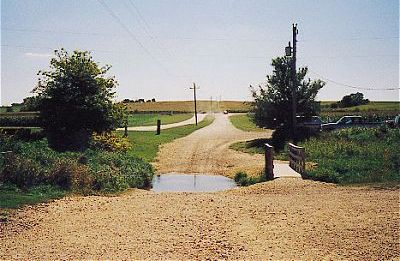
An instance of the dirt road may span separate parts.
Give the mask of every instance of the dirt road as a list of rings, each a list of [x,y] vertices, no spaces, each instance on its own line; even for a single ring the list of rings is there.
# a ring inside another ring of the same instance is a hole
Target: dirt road
[[[0,259],[39,259],[43,260],[56,259],[148,259],[155,260],[166,259],[195,260],[214,259],[278,260],[399,260],[399,189],[393,190],[364,187],[346,187],[294,178],[280,178],[270,182],[260,183],[250,187],[215,193],[155,193],[150,191],[132,190],[122,195],[113,197],[96,196],[82,197],[68,197],[51,203],[19,209],[7,223],[0,223]],[[226,149],[229,143],[236,138],[254,138],[261,134],[243,133],[232,128],[222,116],[217,118],[214,124],[164,147],[159,156],[158,166],[162,172],[178,171],[187,172],[227,173],[237,167],[252,167],[246,162],[254,159],[244,153],[237,154]],[[172,154],[176,148],[175,153],[183,155],[180,165],[173,165],[166,157],[180,158]],[[211,131],[213,136],[207,136]]]
[[[251,155],[229,149],[229,145],[235,142],[259,138],[266,138],[271,136],[272,131],[268,130],[264,132],[245,132],[237,129],[229,122],[228,115],[220,114],[215,114],[215,120],[210,126],[201,129],[195,132],[190,135],[163,146],[157,156],[155,164],[158,173],[167,173],[171,172],[186,173],[202,173],[223,175],[232,177],[237,170],[245,170],[252,174],[256,174],[262,170],[264,166],[264,158],[260,155]]]

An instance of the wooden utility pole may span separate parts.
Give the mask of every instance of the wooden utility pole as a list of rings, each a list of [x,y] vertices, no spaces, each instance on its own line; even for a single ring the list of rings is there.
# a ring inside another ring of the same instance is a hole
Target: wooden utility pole
[[[193,87],[189,88],[192,89],[193,89],[194,93],[194,100],[195,114],[195,118],[196,126],[198,125],[197,112],[197,108],[196,93],[196,89],[199,89],[199,87],[196,87],[195,83],[193,83]]]
[[[296,92],[298,88],[297,82],[296,71],[296,57],[297,35],[298,33],[297,24],[293,24],[292,26],[293,40],[293,45],[292,66],[292,136],[294,144],[296,141],[295,137],[296,121]]]

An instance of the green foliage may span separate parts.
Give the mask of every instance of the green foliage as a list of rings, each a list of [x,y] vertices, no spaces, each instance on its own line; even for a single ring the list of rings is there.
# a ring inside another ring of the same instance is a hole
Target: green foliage
[[[40,101],[41,97],[37,96],[30,96],[32,97],[28,97],[24,99],[23,98],[23,102],[21,106],[20,111],[39,111],[40,107]]]
[[[95,133],[92,136],[91,147],[94,148],[101,149],[109,151],[126,151],[131,148],[131,145],[128,139],[120,136],[115,133],[111,132],[106,132],[101,134]]]
[[[400,134],[397,130],[377,129],[352,128],[322,134],[320,138],[313,138],[299,145],[306,147],[307,161],[312,161],[318,163],[317,167],[308,170],[307,174],[313,179],[339,183],[364,183],[373,182],[400,181]]]
[[[106,74],[110,68],[110,66],[99,67],[88,52],[84,51],[74,51],[71,55],[63,49],[55,52],[56,57],[50,60],[50,71],[39,71],[40,78],[37,86],[33,91],[38,94],[41,124],[45,130],[50,144],[52,148],[62,151],[67,150],[84,150],[88,145],[91,134],[95,131],[100,133],[106,131],[110,131],[121,125],[124,119],[124,107],[120,104],[114,104],[112,100],[116,94],[113,91],[117,84],[114,77],[107,77]]]
[[[260,176],[256,177],[248,177],[247,173],[242,171],[240,171],[235,174],[234,181],[241,186],[247,186],[252,185],[257,183],[266,181],[265,175],[261,174]]]
[[[53,186],[49,185],[41,185],[28,190],[24,191],[15,186],[11,185],[0,185],[0,208],[17,208],[27,204],[34,204],[48,201],[54,199],[62,198],[65,194],[65,191]],[[7,215],[5,211],[2,218],[5,222],[7,219]],[[2,216],[0,213],[0,218]]]
[[[337,107],[343,108],[350,107],[367,104],[369,103],[369,100],[368,99],[364,99],[364,95],[362,93],[358,92],[357,93],[353,93],[349,95],[344,96],[341,101],[331,104],[331,108],[339,108]]]
[[[283,125],[290,129],[291,123],[292,92],[291,75],[292,68],[291,66],[292,58],[288,57],[279,57],[272,60],[272,65],[274,68],[272,75],[267,76],[267,84],[266,89],[260,86],[258,90],[252,89],[252,94],[255,101],[254,109],[255,115],[255,120],[258,126],[267,127],[271,128],[276,126]],[[318,92],[325,84],[322,80],[311,81],[310,79],[304,80],[309,68],[305,67],[299,69],[296,73],[296,100],[297,114],[307,116],[315,115],[319,110],[319,104],[314,100]]]
[[[19,188],[24,190],[28,190],[39,185],[49,185],[56,186],[65,190],[88,194],[98,191],[111,192],[124,190],[129,187],[145,188],[149,186],[154,172],[151,165],[136,157],[131,154],[124,152],[110,152],[99,150],[88,149],[83,152],[58,152],[49,148],[46,139],[28,142],[15,140],[14,139],[0,136],[0,151],[12,151],[12,153],[0,156],[0,183],[9,184],[13,184]]]
[[[151,114],[148,113],[144,114],[129,114],[128,119],[128,126],[133,126],[131,127],[140,126],[156,126],[157,124],[157,120],[159,119],[161,120],[161,124],[169,124],[187,120],[194,116],[193,115],[192,113],[185,113],[163,114]]]

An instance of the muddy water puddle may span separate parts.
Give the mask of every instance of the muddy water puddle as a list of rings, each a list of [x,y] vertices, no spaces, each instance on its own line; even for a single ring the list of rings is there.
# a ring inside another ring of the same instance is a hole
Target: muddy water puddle
[[[237,187],[236,183],[231,179],[223,176],[217,175],[195,174],[188,174],[168,173],[170,174],[155,175],[153,179],[153,187],[151,190],[155,192],[210,192],[221,191]]]

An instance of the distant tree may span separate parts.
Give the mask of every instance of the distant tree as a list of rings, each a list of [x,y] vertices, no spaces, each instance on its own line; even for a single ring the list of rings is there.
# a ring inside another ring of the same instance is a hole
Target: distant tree
[[[344,96],[341,101],[338,102],[338,107],[343,107],[341,108],[348,107],[356,106],[360,105],[367,104],[369,103],[369,100],[368,99],[364,99],[364,95],[362,93],[358,92],[357,93],[353,93],[349,95]]]
[[[56,57],[50,60],[50,71],[39,71],[38,75],[40,76],[37,86],[33,91],[40,96],[40,120],[48,139],[50,146],[57,150],[82,150],[86,148],[93,132],[99,133],[112,130],[121,125],[124,119],[124,107],[120,104],[114,104],[113,99],[115,94],[113,91],[117,84],[114,77],[107,77],[106,74],[111,66],[106,66],[100,67],[93,59],[89,52],[85,51],[74,51],[71,55],[63,49],[55,51]]]
[[[255,119],[257,125],[264,127],[275,127],[283,124],[287,130],[292,126],[291,114],[292,102],[291,79],[291,72],[292,70],[290,57],[279,57],[272,60],[272,66],[274,67],[272,75],[268,75],[266,87],[262,87],[260,86],[258,90],[251,88],[252,95],[255,101],[254,105]],[[320,109],[319,103],[314,100],[318,92],[325,84],[322,80],[311,81],[310,79],[305,80],[305,77],[308,71],[308,67],[302,67],[296,73],[298,86],[296,88],[297,115],[310,116],[318,113]]]

